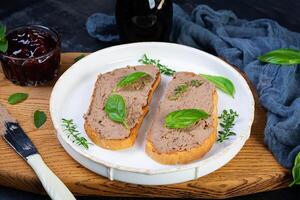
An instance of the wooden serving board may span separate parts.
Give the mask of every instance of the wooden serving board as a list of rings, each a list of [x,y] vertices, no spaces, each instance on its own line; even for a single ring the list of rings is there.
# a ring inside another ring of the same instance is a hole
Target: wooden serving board
[[[86,169],[78,163],[73,160],[64,150],[57,140],[49,113],[49,99],[54,82],[42,87],[22,87],[14,85],[4,78],[3,72],[0,72],[0,103],[7,107],[11,114],[15,116],[35,145],[46,163],[54,172],[69,188],[76,195],[120,196],[133,197],[172,197],[222,198],[244,195],[286,187],[291,181],[291,177],[289,171],[280,166],[264,145],[263,140],[263,135],[266,119],[266,112],[260,105],[256,94],[252,86],[256,101],[255,112],[255,117],[250,138],[237,156],[226,165],[220,169],[210,174],[195,180],[179,184],[160,186],[144,186],[124,183],[116,181],[111,181]],[[16,188],[37,193],[44,193],[42,186],[34,173],[24,160],[18,156],[14,150],[1,138],[0,141],[0,185]],[[29,98],[25,102],[12,106],[7,103],[8,96],[16,92],[24,92],[29,94]],[[33,114],[35,110],[41,110],[47,113],[48,120],[40,129],[36,129],[33,124]],[[81,53],[66,53],[62,55],[62,72],[72,65],[75,57],[81,55]]]

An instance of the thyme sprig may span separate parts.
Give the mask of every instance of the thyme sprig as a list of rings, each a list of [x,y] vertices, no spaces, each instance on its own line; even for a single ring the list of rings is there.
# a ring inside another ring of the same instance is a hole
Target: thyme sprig
[[[218,131],[219,135],[217,141],[221,143],[222,142],[229,139],[230,136],[236,135],[236,133],[232,131],[231,130],[235,124],[234,123],[236,119],[238,116],[237,112],[236,112],[231,109],[227,110],[223,110],[222,114],[217,118],[221,119],[220,126],[221,126],[223,130],[222,131]]]
[[[153,59],[149,58],[146,54],[144,54],[141,59],[137,60],[141,63],[146,64],[153,65],[157,66],[161,73],[169,76],[173,76],[176,71],[169,68],[165,65],[161,64],[159,59]]]
[[[188,85],[186,84],[181,84],[177,86],[174,90],[174,95],[170,96],[169,99],[172,100],[176,100],[185,93],[188,89]]]
[[[195,87],[197,88],[203,84],[204,83],[199,80],[195,79],[196,80],[191,80],[189,84],[190,86]]]
[[[200,80],[195,79],[195,80],[188,81],[184,83],[179,85],[174,89],[174,94],[168,98],[171,100],[176,100],[180,98],[185,92],[187,92],[189,87],[195,87],[197,88],[203,84]]]
[[[72,142],[75,143],[80,146],[85,147],[83,148],[88,149],[90,144],[92,144],[87,141],[87,139],[80,135],[82,134],[77,130],[77,126],[74,124],[73,119],[64,119],[63,117],[62,121],[62,125],[64,128],[64,133],[65,131],[70,139],[71,135],[73,139]]]

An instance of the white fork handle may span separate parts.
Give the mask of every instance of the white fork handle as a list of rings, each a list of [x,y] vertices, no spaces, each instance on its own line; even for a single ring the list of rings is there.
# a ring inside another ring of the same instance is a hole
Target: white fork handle
[[[35,172],[42,184],[44,188],[52,200],[76,200],[72,193],[69,190],[64,184],[48,167],[44,162],[39,154],[33,154],[35,155],[28,156],[27,159],[28,164],[30,165]]]

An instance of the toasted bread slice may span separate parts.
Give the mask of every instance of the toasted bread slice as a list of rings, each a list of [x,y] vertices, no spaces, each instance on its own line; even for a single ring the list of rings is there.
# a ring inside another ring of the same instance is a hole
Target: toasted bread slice
[[[159,85],[161,79],[159,70],[155,66],[149,65],[142,66],[138,66],[122,68],[104,74],[100,74],[96,82],[95,87],[88,112],[85,116],[85,124],[84,126],[87,134],[95,144],[103,148],[113,150],[118,150],[128,148],[134,144],[140,127],[145,117],[149,110],[149,106],[154,92]],[[123,96],[126,102],[127,116],[127,122],[130,129],[126,129],[122,124],[110,120],[104,110],[104,105],[107,98],[111,93],[117,83],[125,76],[136,71],[145,72],[151,76],[142,82],[142,86],[131,88],[126,88],[118,89],[117,93]]]
[[[198,75],[187,72],[180,72],[175,74],[174,78],[169,84],[165,95],[154,118],[154,120],[148,134],[146,144],[146,153],[154,160],[162,164],[174,165],[175,164],[185,164],[199,159],[208,152],[216,141],[217,135],[217,103],[218,99],[215,86]],[[184,129],[169,129],[165,127],[165,118],[170,112],[183,109],[189,109],[192,108],[201,109],[209,113],[210,117],[204,120],[200,120],[197,124],[192,127]],[[182,85],[187,84],[188,88],[178,95],[178,86]]]

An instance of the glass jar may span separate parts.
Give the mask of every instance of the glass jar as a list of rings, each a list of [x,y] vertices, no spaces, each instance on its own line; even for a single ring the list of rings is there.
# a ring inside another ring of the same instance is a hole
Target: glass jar
[[[33,86],[42,85],[55,78],[58,74],[60,63],[60,39],[57,32],[44,26],[36,25],[30,25],[18,27],[7,32],[6,37],[8,44],[8,49],[6,53],[1,53],[0,58],[3,71],[6,78],[16,84],[23,86]]]

